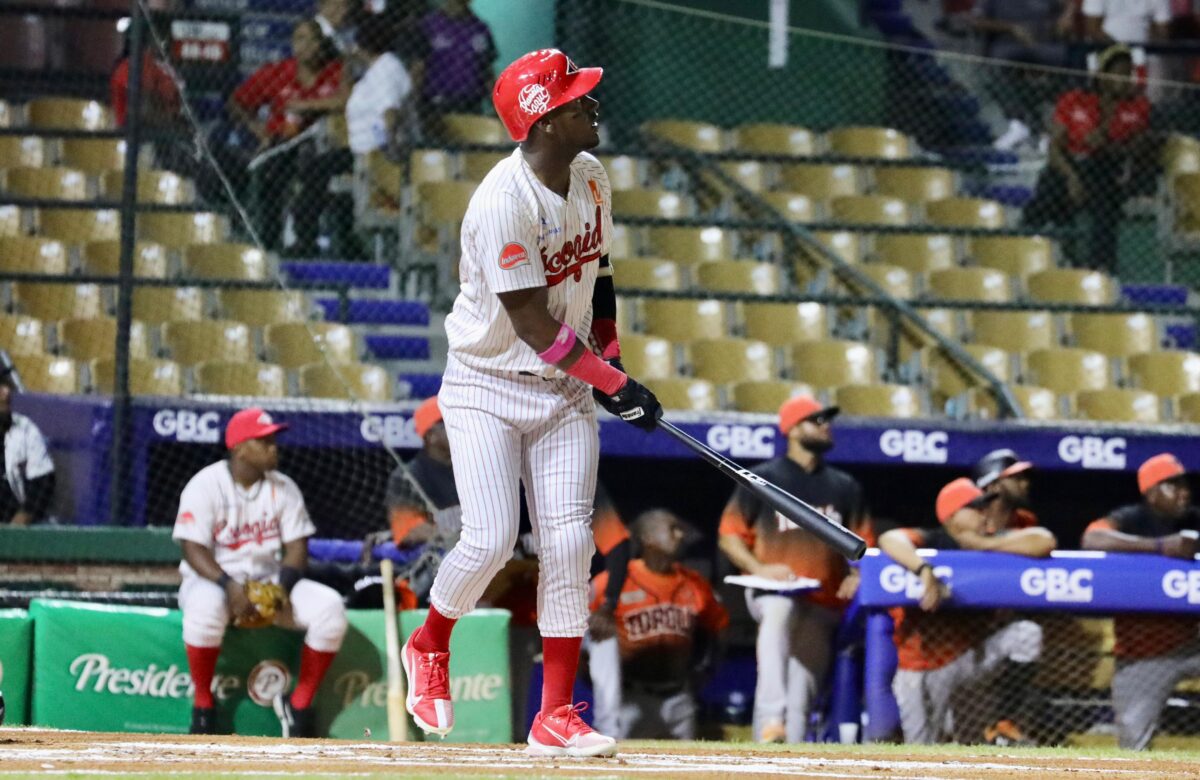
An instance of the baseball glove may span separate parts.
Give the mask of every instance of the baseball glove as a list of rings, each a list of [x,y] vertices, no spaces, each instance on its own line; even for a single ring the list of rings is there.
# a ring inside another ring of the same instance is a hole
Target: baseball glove
[[[256,606],[257,616],[239,618],[234,625],[241,628],[257,628],[272,624],[277,612],[285,606],[287,597],[282,587],[275,583],[251,580],[244,583],[244,592],[248,600]]]

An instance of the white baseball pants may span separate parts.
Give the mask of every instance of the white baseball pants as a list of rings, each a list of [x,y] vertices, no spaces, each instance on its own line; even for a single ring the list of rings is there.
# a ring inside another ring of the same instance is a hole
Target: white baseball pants
[[[290,596],[288,606],[276,614],[274,625],[289,629],[305,631],[304,643],[316,651],[334,653],[340,649],[348,624],[342,598],[335,590],[312,580],[301,579],[295,585]],[[183,637],[185,644],[197,647],[219,647],[231,619],[225,593],[215,582],[199,576],[186,576],[181,584],[178,600],[183,616]]]

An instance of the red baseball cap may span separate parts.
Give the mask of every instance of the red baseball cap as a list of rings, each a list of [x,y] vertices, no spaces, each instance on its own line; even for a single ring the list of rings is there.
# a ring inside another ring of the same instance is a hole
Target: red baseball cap
[[[427,399],[414,410],[413,417],[415,432],[421,439],[438,422],[443,419],[438,402],[438,398],[434,396]]]
[[[1182,476],[1186,473],[1182,465],[1174,455],[1167,453],[1161,453],[1146,460],[1139,468],[1137,473],[1139,490],[1143,495],[1160,483],[1167,480]]]
[[[290,426],[285,423],[276,423],[268,412],[258,407],[253,407],[236,412],[226,427],[225,436],[226,449],[232,449],[242,442],[267,436],[286,429]]]
[[[967,507],[980,508],[992,500],[998,498],[999,494],[995,493],[985,494],[970,478],[962,477],[951,481],[940,490],[936,500],[936,514],[939,522],[944,523],[960,510]]]
[[[505,68],[496,81],[493,92],[493,102],[496,112],[514,141],[520,142],[526,140],[530,128],[541,118],[553,110],[589,93],[601,80],[603,69],[598,67],[579,68],[559,49],[541,49],[524,55]]]
[[[786,434],[797,424],[815,415],[823,413],[831,417],[839,413],[839,407],[835,406],[826,407],[810,395],[798,395],[789,399],[782,404],[779,411],[779,426],[782,433]]]

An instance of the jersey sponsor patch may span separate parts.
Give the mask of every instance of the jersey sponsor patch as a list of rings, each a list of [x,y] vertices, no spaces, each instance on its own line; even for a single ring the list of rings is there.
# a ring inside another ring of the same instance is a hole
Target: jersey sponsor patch
[[[527,251],[520,243],[509,243],[504,246],[500,254],[498,263],[500,268],[504,270],[510,270],[529,263],[529,256]]]
[[[589,179],[588,181],[588,185],[593,197],[594,202],[598,206],[603,205],[603,198],[600,189],[595,180]]]
[[[178,516],[177,521],[178,524],[190,524],[196,521],[193,513],[189,511],[185,511]]]

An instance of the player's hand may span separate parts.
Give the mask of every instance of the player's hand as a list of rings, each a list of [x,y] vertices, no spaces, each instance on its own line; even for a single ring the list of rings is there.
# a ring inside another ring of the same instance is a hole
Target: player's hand
[[[928,612],[936,610],[939,606],[949,595],[949,591],[945,584],[938,579],[931,568],[923,568],[920,578],[923,587],[923,591],[919,603],[921,609]]]
[[[593,396],[595,401],[612,414],[617,415],[610,407],[610,397],[597,388],[593,388]],[[623,373],[627,374],[619,357],[604,360],[604,362]]]
[[[28,512],[24,510],[18,510],[12,517],[10,523],[15,526],[30,526],[33,522],[33,516]]]
[[[601,403],[606,410],[644,431],[653,431],[663,414],[662,407],[652,392],[630,377],[617,393],[606,397]]]
[[[616,635],[616,622],[613,609],[606,604],[601,606],[590,614],[588,622],[588,628],[591,639],[598,642],[606,640]]]
[[[1178,533],[1161,538],[1162,550],[1162,554],[1169,557],[1185,559],[1191,559],[1195,556],[1196,550],[1196,539]]]
[[[851,569],[839,586],[837,593],[837,598],[848,601],[853,599],[861,582],[861,576],[858,569]]]
[[[228,602],[231,618],[236,622],[240,620],[252,620],[257,618],[259,613],[256,607],[249,599],[245,593],[243,584],[231,579],[225,586],[225,594]]]
[[[789,581],[795,579],[795,575],[791,568],[785,564],[776,563],[762,565],[754,574],[769,579],[781,581]]]

